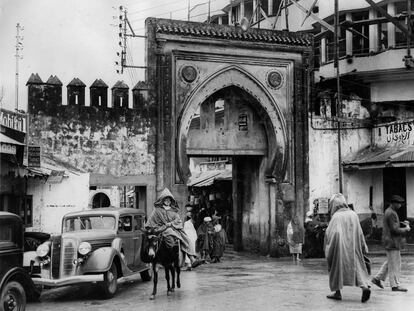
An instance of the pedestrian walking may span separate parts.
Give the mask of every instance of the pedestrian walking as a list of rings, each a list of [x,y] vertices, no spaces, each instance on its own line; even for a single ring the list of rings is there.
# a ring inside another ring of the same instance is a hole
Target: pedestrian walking
[[[213,217],[213,225],[212,242],[212,246],[210,254],[211,259],[212,259],[211,263],[217,263],[221,261],[221,257],[224,255],[226,239],[226,233],[219,221],[222,217],[214,216]]]
[[[297,262],[301,262],[300,255],[302,252],[303,230],[300,225],[299,218],[295,215],[292,220],[289,223],[287,227],[287,242],[289,246],[289,250],[292,256],[293,261]]]
[[[388,273],[389,281],[392,291],[396,291],[407,292],[406,288],[401,287],[399,281],[401,273],[401,256],[400,251],[404,245],[404,236],[410,231],[410,227],[408,221],[400,223],[397,212],[401,207],[404,202],[403,198],[397,195],[392,195],[390,205],[386,210],[384,214],[383,225],[383,241],[385,248],[387,259],[382,266],[371,282],[381,288],[385,288],[380,281],[385,281]]]
[[[190,252],[195,254],[196,252],[196,246],[197,234],[194,225],[191,212],[187,212],[187,219],[184,224],[184,231],[188,237],[189,241],[189,246]],[[186,255],[185,258],[185,262],[186,270],[190,271],[194,267],[197,265],[193,264],[197,261],[193,257]]]
[[[201,260],[206,260],[207,256],[211,254],[212,246],[213,242],[212,241],[212,236],[214,232],[214,229],[212,223],[212,218],[208,216],[204,218],[204,220],[203,224],[201,224],[197,230],[197,251],[199,251],[201,255]]]
[[[366,302],[370,297],[371,292],[369,288],[369,276],[364,261],[364,253],[368,253],[368,249],[357,214],[348,207],[345,197],[339,193],[332,196],[329,202],[329,210],[331,217],[328,227],[326,230],[324,245],[325,249],[325,254],[328,264],[330,290],[335,293],[327,296],[328,299],[342,300],[341,291],[344,286],[359,286],[362,290],[362,296],[361,301]]]

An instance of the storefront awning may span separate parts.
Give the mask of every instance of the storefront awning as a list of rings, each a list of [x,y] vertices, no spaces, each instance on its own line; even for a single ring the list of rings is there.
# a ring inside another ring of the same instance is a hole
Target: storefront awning
[[[212,185],[216,180],[231,180],[232,176],[232,174],[231,170],[210,170],[212,171],[208,171],[202,172],[198,175],[194,177],[190,178],[190,180],[187,184],[187,186],[192,187],[203,187]]]
[[[370,150],[372,149],[366,149],[355,155],[352,160],[344,161],[343,164],[344,169],[349,170],[355,170],[372,169],[388,167],[414,167],[414,148],[411,147],[403,149],[393,148],[389,149],[381,148]]]
[[[17,145],[24,145],[24,143],[19,142],[2,133],[0,133],[0,142],[3,143]]]

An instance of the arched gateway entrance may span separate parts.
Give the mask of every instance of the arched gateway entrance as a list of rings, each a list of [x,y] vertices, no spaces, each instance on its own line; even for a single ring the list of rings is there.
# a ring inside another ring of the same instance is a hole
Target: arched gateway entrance
[[[226,156],[232,159],[232,206],[235,229],[233,238],[235,249],[257,250],[275,255],[283,251],[279,242],[285,237],[286,225],[292,215],[298,214],[303,220],[303,210],[308,198],[307,153],[307,120],[306,76],[303,69],[307,61],[310,42],[307,37],[271,31],[251,29],[246,33],[235,27],[153,19],[148,19],[147,24],[147,43],[148,79],[153,100],[157,102],[158,116],[156,164],[157,174],[157,191],[170,187],[182,207],[188,200],[189,157]]]

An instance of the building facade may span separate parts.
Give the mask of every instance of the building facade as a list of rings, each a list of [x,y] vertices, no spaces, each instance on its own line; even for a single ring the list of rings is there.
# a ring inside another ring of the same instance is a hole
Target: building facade
[[[303,215],[308,200],[307,133],[307,111],[308,77],[306,69],[309,65],[312,41],[307,35],[294,35],[278,31],[251,29],[245,32],[235,26],[230,26],[155,19],[150,18],[146,20],[147,38],[147,82],[150,92],[150,99],[156,100],[158,117],[157,130],[156,174],[157,192],[166,187],[170,188],[182,207],[188,200],[189,162],[190,157],[210,157],[227,156],[232,157],[232,206],[234,222],[234,249],[256,250],[262,253],[278,254],[280,242],[285,236],[287,222],[296,214]]]
[[[399,194],[407,200],[400,212],[400,218],[414,220],[414,202],[410,190],[413,185],[413,166],[411,133],[412,129],[414,96],[414,66],[410,51],[413,47],[412,29],[413,24],[412,11],[414,4],[412,0],[384,0],[369,4],[363,0],[339,1],[339,56],[340,105],[337,104],[337,86],[334,43],[334,1],[291,1],[286,5],[286,1],[232,1],[222,10],[228,14],[227,23],[241,25],[243,16],[249,20],[252,27],[286,29],[290,31],[312,33],[315,39],[314,79],[315,83],[311,96],[313,100],[309,114],[309,204],[319,198],[325,199],[339,190],[340,170],[343,170],[343,192],[362,219],[372,217],[373,226],[382,226],[382,216],[392,194]],[[264,10],[263,14],[252,14],[258,5]],[[341,127],[338,135],[338,123]]]

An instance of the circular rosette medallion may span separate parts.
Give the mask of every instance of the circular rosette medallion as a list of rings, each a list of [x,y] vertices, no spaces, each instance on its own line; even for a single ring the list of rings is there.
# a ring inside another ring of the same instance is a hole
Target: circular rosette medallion
[[[283,82],[283,77],[281,73],[277,71],[270,71],[267,75],[267,82],[270,87],[274,89],[278,89],[282,86]]]
[[[197,75],[197,71],[195,67],[188,65],[182,68],[181,74],[184,81],[190,83],[194,81],[196,79]]]

